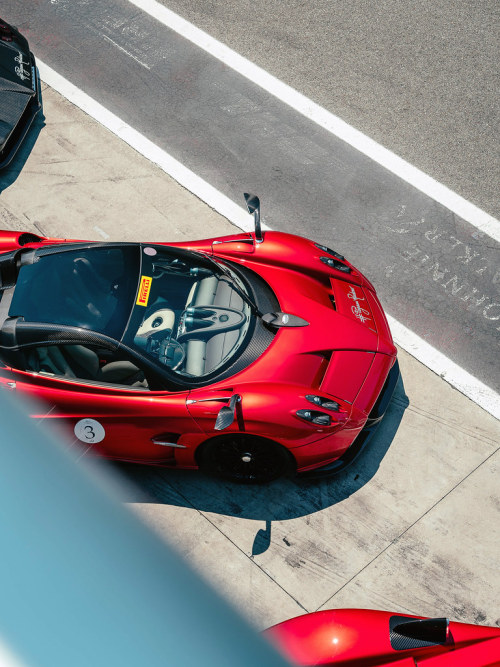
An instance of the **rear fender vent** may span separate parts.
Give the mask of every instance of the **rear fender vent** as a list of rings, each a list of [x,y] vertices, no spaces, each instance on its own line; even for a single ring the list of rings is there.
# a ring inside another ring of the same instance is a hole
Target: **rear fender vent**
[[[329,294],[329,298],[331,302],[332,306],[335,311],[337,310],[336,306],[336,302],[335,297],[333,294]]]
[[[23,246],[29,243],[40,243],[42,240],[42,238],[32,233],[31,233],[26,232],[21,234],[18,238],[18,242],[19,246]]]
[[[416,619],[402,616],[391,616],[389,620],[389,627],[391,647],[395,650],[406,650],[446,644],[449,638],[449,620],[445,618]]]
[[[317,389],[320,388],[322,382],[324,378],[333,353],[330,351],[319,351],[314,353],[316,357],[320,357],[321,361],[316,374],[311,384],[312,387]]]

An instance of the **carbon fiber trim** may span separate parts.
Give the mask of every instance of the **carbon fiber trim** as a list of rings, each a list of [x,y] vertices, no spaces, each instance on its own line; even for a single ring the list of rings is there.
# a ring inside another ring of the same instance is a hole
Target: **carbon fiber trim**
[[[24,322],[18,320],[15,327],[16,335],[16,347],[20,348],[33,345],[60,344],[76,344],[100,346],[114,351],[118,349],[118,342],[102,334],[97,333],[93,331],[76,327],[69,327],[56,324]]]
[[[279,310],[279,302],[275,295],[264,280],[253,271],[248,268],[225,259],[224,262],[228,264],[231,268],[240,278],[248,289],[260,311],[264,313]],[[223,262],[219,258],[218,261]]]
[[[37,256],[42,257],[74,250],[78,250],[96,247],[96,248],[105,247],[111,248],[128,245],[129,246],[133,245],[137,246],[139,244],[131,243],[116,243],[94,242],[76,242],[78,243],[58,244],[44,246],[36,249]]]
[[[437,646],[446,644],[446,629],[448,625],[448,620],[444,618],[432,619],[415,619],[396,615],[390,617],[389,622],[390,641],[391,645],[394,650],[406,650],[422,648],[432,646]]]
[[[6,253],[0,256],[0,289],[4,290],[15,285],[17,278],[17,269],[16,264],[20,249]]]

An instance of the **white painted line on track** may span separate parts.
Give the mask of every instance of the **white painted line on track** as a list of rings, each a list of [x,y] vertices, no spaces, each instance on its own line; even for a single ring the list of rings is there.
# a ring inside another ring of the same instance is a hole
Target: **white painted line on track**
[[[43,81],[116,135],[145,157],[157,165],[170,176],[235,225],[245,231],[253,231],[253,220],[245,210],[183,165],[140,133],[41,61],[37,60],[40,76]],[[456,364],[388,314],[388,319],[395,343],[406,351],[492,415],[500,419],[500,395],[465,371]],[[270,229],[263,224],[263,229]]]
[[[476,206],[359,131],[283,82],[154,0],[130,0],[128,1],[186,39],[193,43],[304,116],[382,166],[468,222],[483,233],[500,242],[500,221]]]
[[[38,59],[37,63],[41,79],[50,86],[86,113],[115,134],[141,154],[160,167],[180,184],[190,191],[215,210],[242,229],[249,231],[253,229],[252,222],[248,213],[230,199],[214,188],[163,150],[103,106]]]
[[[386,312],[387,319],[393,336],[394,342],[459,391],[495,417],[500,420],[500,395],[466,371],[423,339]]]

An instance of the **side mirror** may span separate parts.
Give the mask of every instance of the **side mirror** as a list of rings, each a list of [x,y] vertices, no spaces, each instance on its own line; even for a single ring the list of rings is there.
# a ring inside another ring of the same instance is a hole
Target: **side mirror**
[[[248,193],[243,193],[246,201],[247,207],[249,213],[254,215],[255,234],[256,242],[260,244],[263,240],[260,221],[260,202],[259,198],[255,195]]]
[[[238,394],[233,394],[229,402],[229,406],[223,406],[220,410],[217,416],[215,424],[215,430],[223,430],[229,427],[233,423],[235,416],[236,408],[236,404],[241,401],[241,396]]]

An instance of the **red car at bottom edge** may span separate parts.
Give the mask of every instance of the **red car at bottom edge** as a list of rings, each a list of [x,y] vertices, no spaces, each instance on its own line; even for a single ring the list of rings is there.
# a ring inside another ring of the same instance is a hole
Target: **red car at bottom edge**
[[[391,665],[402,667],[491,667],[500,665],[500,628],[452,622],[445,618],[427,618],[374,610],[352,609],[339,609],[312,613],[283,622],[267,630],[265,634],[294,665],[309,666],[314,665],[364,667],[385,667]]]
[[[104,243],[45,238],[29,233],[0,231],[0,386],[40,400],[44,406],[32,415],[65,425],[68,436],[100,456],[118,460],[208,471],[236,481],[265,482],[290,471],[304,474],[337,472],[351,461],[382,418],[398,377],[396,353],[387,321],[372,284],[340,254],[326,246],[289,234],[260,230],[259,198],[246,194],[248,209],[255,215],[255,232],[184,243]]]

